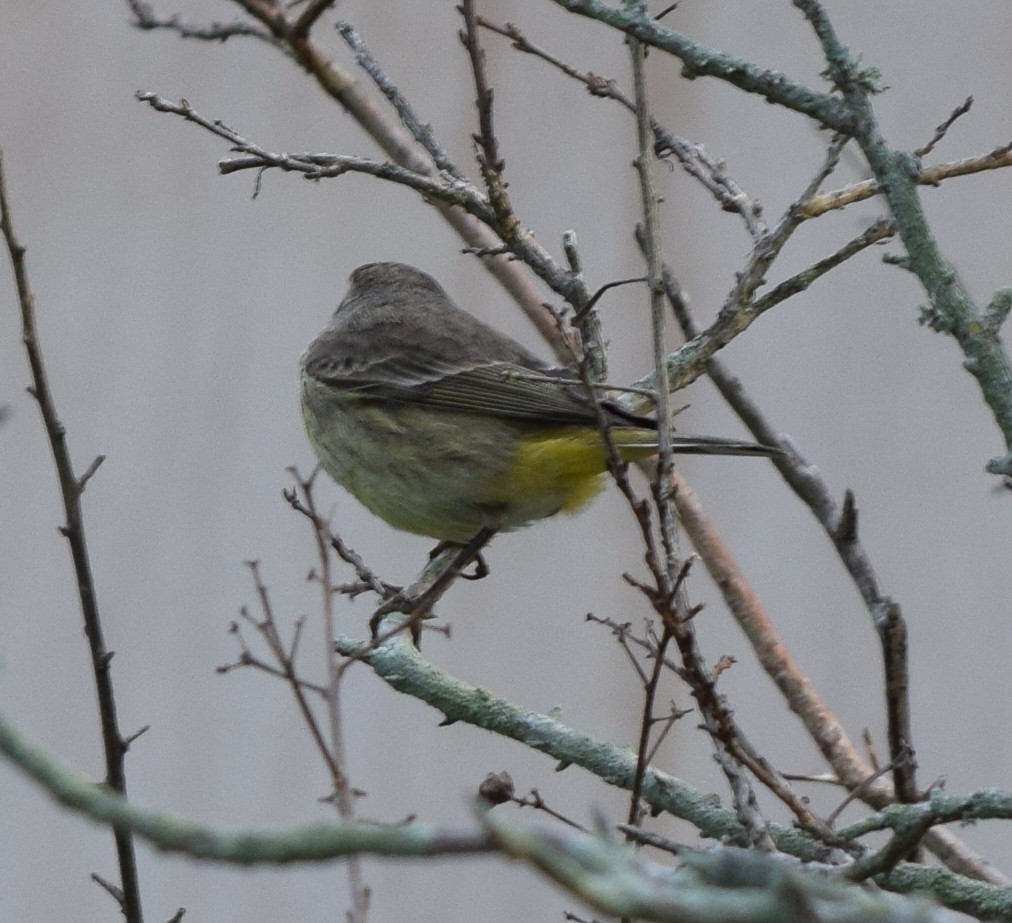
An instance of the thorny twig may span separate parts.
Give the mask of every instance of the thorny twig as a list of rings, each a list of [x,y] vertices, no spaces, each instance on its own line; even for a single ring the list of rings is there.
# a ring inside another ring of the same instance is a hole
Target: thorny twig
[[[55,466],[64,510],[65,522],[59,529],[69,545],[97,694],[105,762],[105,784],[115,791],[126,795],[125,756],[129,743],[120,730],[111,672],[112,653],[106,645],[86,539],[81,497],[86,484],[101,463],[101,457],[96,458],[79,478],[75,475],[64,426],[58,415],[43,356],[36,320],[34,297],[28,277],[25,248],[18,240],[12,219],[2,150],[0,150],[0,227],[13,273],[21,315],[22,337],[31,371],[32,383],[29,390],[39,407]],[[127,923],[142,923],[143,917],[136,860],[132,835],[127,830],[117,829],[113,832],[120,873],[119,905]]]

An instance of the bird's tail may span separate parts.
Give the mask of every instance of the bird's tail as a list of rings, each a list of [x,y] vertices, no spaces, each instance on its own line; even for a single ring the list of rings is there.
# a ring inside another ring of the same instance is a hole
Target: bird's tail
[[[704,436],[679,435],[672,436],[672,449],[673,453],[773,457],[783,455],[784,451],[778,447],[751,442],[745,442],[728,438]]]
[[[728,438],[719,437],[672,434],[672,452],[680,454],[697,454],[766,457],[774,457],[786,454],[778,447]],[[657,431],[636,428],[622,429],[617,428],[612,430],[612,436],[622,455],[628,461],[646,457],[656,453],[658,446]]]

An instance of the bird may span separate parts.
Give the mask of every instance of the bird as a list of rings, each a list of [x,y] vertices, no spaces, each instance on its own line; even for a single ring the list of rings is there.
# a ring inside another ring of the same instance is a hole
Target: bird
[[[301,406],[308,439],[326,473],[364,506],[395,529],[465,546],[477,535],[513,531],[558,514],[576,512],[600,492],[610,465],[604,426],[623,462],[646,458],[658,452],[657,420],[629,412],[607,394],[596,401],[571,369],[554,367],[457,305],[431,276],[402,262],[374,262],[356,268],[350,276],[349,287],[325,329],[311,342],[301,358]],[[717,437],[671,434],[673,453],[761,456],[781,454],[777,447]]]

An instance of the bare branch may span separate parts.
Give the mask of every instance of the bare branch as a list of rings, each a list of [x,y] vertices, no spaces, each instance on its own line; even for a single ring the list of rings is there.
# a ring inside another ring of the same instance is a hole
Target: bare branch
[[[702,146],[675,135],[651,117],[650,122],[654,138],[653,150],[658,158],[674,156],[688,173],[698,180],[716,200],[723,210],[740,214],[754,240],[767,231],[762,218],[762,210],[728,174],[724,163],[708,155]],[[583,84],[592,96],[614,100],[632,113],[636,112],[636,103],[623,93],[615,80],[589,72],[583,72],[529,41],[516,25],[510,23],[500,26],[480,17],[477,23],[490,31],[511,39],[515,49],[545,61],[561,72]]]
[[[937,320],[936,329],[943,329],[955,339],[964,353],[964,367],[973,376],[1001,434],[1008,454],[989,460],[985,470],[1001,475],[1012,460],[1012,363],[997,330],[985,324],[986,311],[981,311],[960,283],[957,273],[944,257],[929,224],[917,191],[917,158],[907,152],[888,147],[870,100],[876,84],[841,42],[822,5],[816,0],[793,0],[810,24],[827,61],[827,74],[841,94],[841,102],[851,115],[852,134],[888,201],[900,237],[906,250],[905,266],[916,275],[930,301]]]
[[[119,727],[110,666],[111,653],[106,647],[94,580],[89,559],[80,498],[85,485],[101,463],[101,455],[79,478],[75,475],[67,441],[65,428],[58,415],[53,394],[50,388],[36,322],[34,298],[29,282],[24,247],[17,238],[11,214],[2,150],[0,150],[0,232],[4,239],[15,281],[21,313],[22,335],[32,375],[31,391],[38,404],[56,468],[66,519],[60,531],[68,539],[98,698],[105,759],[106,783],[115,792],[126,794],[125,752],[126,745]],[[122,910],[128,923],[142,923],[142,910],[136,861],[132,837],[128,831],[117,829],[114,833],[122,887]]]
[[[986,154],[934,166],[917,168],[914,179],[920,185],[937,186],[947,179],[964,176],[995,169],[1001,169],[1012,166],[1012,144],[1006,144],[994,149]],[[855,203],[883,194],[883,188],[877,180],[867,180],[832,192],[815,194],[804,206],[803,215],[807,218],[814,218],[833,210],[841,209]]]
[[[915,157],[922,158],[932,151],[944,138],[951,126],[962,116],[969,112],[973,104],[973,96],[968,96],[960,106],[956,107],[953,111],[936,129],[932,138],[928,143],[914,151]]]
[[[425,149],[432,158],[437,168],[452,177],[462,182],[466,182],[465,178],[435,137],[430,125],[423,123],[414,112],[408,101],[370,53],[362,39],[348,22],[341,22],[336,26],[339,33],[355,54],[357,63],[368,75],[394,108],[404,126]]]
[[[293,38],[304,38],[308,36],[313,26],[323,13],[335,4],[335,0],[309,0],[305,9],[292,27],[291,34]]]
[[[685,76],[691,77],[714,77],[767,100],[809,116],[831,130],[848,134],[852,131],[852,116],[847,107],[831,95],[816,92],[776,71],[765,70],[740,58],[694,41],[665,27],[635,4],[622,7],[613,6],[598,0],[553,0],[556,4],[570,12],[597,20],[645,43],[673,55],[683,62]]]
[[[208,25],[195,25],[184,22],[179,15],[160,17],[155,15],[150,4],[139,0],[127,0],[128,5],[134,15],[133,26],[146,31],[165,30],[174,32],[182,38],[221,43],[235,37],[251,37],[283,50],[282,46],[270,32],[245,22],[221,23],[215,22]]]

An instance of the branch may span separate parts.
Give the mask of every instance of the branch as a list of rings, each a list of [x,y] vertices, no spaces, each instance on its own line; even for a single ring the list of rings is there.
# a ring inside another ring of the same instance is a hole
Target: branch
[[[747,92],[759,95],[768,101],[807,115],[833,131],[850,134],[852,129],[852,115],[841,101],[827,94],[818,93],[776,71],[765,70],[740,58],[694,41],[661,25],[638,9],[625,9],[609,6],[600,0],[552,0],[558,5],[570,12],[599,21],[641,41],[673,55],[683,62],[685,76],[691,79],[702,76],[718,78]]]
[[[157,111],[177,115],[227,141],[233,150],[248,156],[227,159],[219,162],[219,172],[224,175],[248,169],[262,170],[272,168],[301,173],[311,180],[339,176],[349,172],[360,172],[407,186],[427,197],[451,206],[460,206],[483,221],[492,221],[492,213],[484,198],[476,188],[465,183],[450,184],[440,179],[420,174],[391,163],[374,161],[366,158],[315,153],[291,154],[270,152],[245,138],[219,120],[212,121],[199,113],[185,100],[174,103],[150,92],[139,91],[135,95],[138,101],[145,102]]]
[[[974,376],[1004,439],[1007,455],[990,459],[985,469],[990,473],[1012,476],[1012,367],[999,335],[999,325],[1004,319],[978,309],[963,288],[954,269],[946,262],[934,237],[917,192],[918,163],[914,154],[890,149],[881,133],[870,99],[875,87],[870,73],[860,70],[857,63],[840,41],[821,4],[813,0],[793,0],[812,26],[828,62],[828,73],[852,115],[852,132],[887,199],[907,255],[902,264],[919,279],[932,304],[931,327],[951,334],[964,353],[964,367]],[[996,293],[1007,301],[1007,293]]]
[[[99,705],[106,771],[106,784],[113,790],[126,794],[125,755],[128,745],[119,728],[110,665],[112,654],[106,647],[86,541],[80,497],[88,480],[101,462],[101,457],[91,464],[80,478],[75,475],[63,424],[59,418],[49,384],[36,324],[34,300],[27,273],[26,248],[18,241],[11,216],[3,156],[0,149],[0,230],[6,243],[20,304],[23,340],[28,357],[33,382],[30,391],[38,403],[56,468],[65,516],[65,524],[59,529],[69,543]],[[132,839],[127,831],[116,831],[115,840],[122,887],[121,908],[128,923],[141,923],[142,911],[136,862]]]
[[[392,856],[423,856],[487,852],[491,849],[487,835],[479,831],[448,831],[422,824],[388,825],[360,822],[349,824],[313,824],[278,833],[256,830],[224,831],[133,806],[121,795],[92,782],[30,744],[0,714],[0,752],[62,804],[118,831],[132,832],[162,851],[183,854],[191,857],[239,865],[288,864],[299,862],[318,862],[364,853]]]
[[[186,100],[174,103],[151,92],[138,91],[134,96],[158,111],[177,115],[227,141],[233,149],[247,156],[220,161],[219,170],[223,175],[249,169],[262,170],[273,168],[300,173],[315,180],[356,172],[367,174],[412,188],[439,207],[460,208],[489,228],[499,228],[499,218],[483,195],[471,184],[425,173],[414,172],[396,164],[373,161],[366,158],[316,153],[291,154],[273,153],[244,138],[219,120],[210,120],[194,110]],[[526,228],[517,222],[510,227],[509,250],[525,263],[555,291],[578,310],[590,300],[582,277],[559,265]],[[539,298],[536,308],[530,309],[514,295],[565,364],[571,359],[571,352],[554,317]],[[491,250],[502,253],[499,237]]]
[[[685,171],[699,181],[725,211],[737,213],[741,216],[750,235],[756,239],[767,230],[762,219],[762,210],[728,174],[723,163],[707,154],[702,146],[675,135],[651,117],[650,123],[654,138],[653,152],[660,160],[671,154],[677,159]],[[500,26],[479,16],[478,25],[512,40],[515,49],[543,60],[561,72],[583,84],[591,96],[613,100],[635,115],[637,105],[623,93],[614,79],[579,70],[529,41],[516,25],[510,23]]]
[[[271,0],[234,0],[242,9],[262,26],[280,50],[293,59],[313,78],[324,93],[343,108],[396,164],[412,172],[435,178],[438,171],[424,150],[391,118],[378,106],[351,74],[334,63],[331,54],[314,43],[310,37],[299,32],[299,24],[288,19],[282,9]],[[482,264],[502,285],[560,357],[565,356],[565,348],[558,343],[557,326],[544,310],[542,293],[520,266],[502,256],[487,255],[482,257]],[[437,199],[432,204],[469,249],[493,255],[501,243],[485,224],[468,213]]]
[[[809,268],[785,280],[765,295],[735,305],[730,297],[712,325],[702,331],[698,331],[685,343],[666,358],[666,370],[669,390],[679,390],[706,373],[708,364],[717,352],[746,330],[764,313],[788,298],[806,289],[832,269],[878,242],[892,236],[896,232],[891,222],[880,220],[872,225],[833,254]],[[654,375],[649,375],[633,383],[633,388],[648,389],[653,387]]]
[[[899,832],[908,827],[929,820],[935,824],[994,819],[1012,820],[1012,793],[994,789],[985,789],[966,795],[952,795],[939,788],[930,790],[926,800],[913,804],[899,804],[891,805],[840,830],[839,835],[844,838],[854,839],[875,831],[888,830]]]
[[[607,783],[630,791],[636,775],[636,756],[629,748],[606,743],[567,727],[545,715],[530,712],[492,694],[487,688],[475,687],[455,679],[428,662],[400,635],[377,647],[339,636],[335,644],[340,654],[362,658],[391,688],[430,704],[444,715],[445,723],[461,721],[517,741],[558,761],[560,770],[577,764]],[[1012,890],[981,883],[947,871],[904,862],[877,881],[885,886],[907,892],[918,890],[929,893],[946,906],[956,906],[983,919],[1012,919]],[[643,777],[643,798],[653,811],[668,813],[692,823],[702,836],[744,846],[748,844],[748,833],[732,813],[711,795],[702,793],[673,776],[649,767]],[[770,823],[769,831],[778,849],[806,861],[827,861],[832,854],[824,845],[798,829]]]
[[[386,98],[396,112],[402,124],[425,149],[437,168],[457,180],[465,182],[465,177],[436,138],[430,125],[423,123],[415,113],[405,97],[371,54],[362,39],[350,24],[342,21],[337,24],[338,32],[355,54],[356,61]]]
[[[690,489],[679,491],[679,516],[723,594],[728,605],[748,637],[765,671],[776,682],[789,706],[799,717],[844,786],[873,806],[881,807],[894,799],[892,788],[880,781],[788,651],[760,602],[730,556],[723,553],[723,546]],[[776,462],[783,477],[824,528],[878,627],[892,600],[880,594],[874,568],[859,538],[853,496],[848,490],[842,512],[817,468],[807,462],[795,448]],[[705,368],[718,390],[759,442],[777,445],[778,432],[747,393],[741,382],[718,359],[710,359]],[[951,870],[995,884],[1005,885],[1009,881],[947,829],[934,829],[926,836],[925,843]],[[665,285],[670,304],[685,336],[694,338],[700,335],[689,305],[669,270],[665,270]]]
[[[486,824],[498,846],[511,855],[529,861],[599,911],[621,918],[679,923],[756,923],[780,920],[803,920],[812,923],[853,920],[908,921],[912,923],[940,923],[941,914],[926,905],[898,899],[882,892],[868,891],[831,880],[775,857],[737,849],[718,848],[706,853],[685,854],[679,867],[673,870],[644,862],[635,851],[567,828],[536,828],[507,823],[495,812],[486,816]]]
[[[427,703],[443,713],[446,723],[461,721],[515,740],[558,761],[561,769],[576,764],[602,779],[606,783],[630,791],[636,781],[636,754],[627,748],[601,741],[569,728],[547,716],[531,712],[493,696],[487,689],[472,686],[452,677],[425,660],[402,636],[397,636],[377,647],[339,635],[335,646],[342,655],[364,660],[390,687]],[[748,836],[733,814],[710,797],[674,777],[649,767],[642,780],[642,797],[652,810],[664,811],[691,822],[705,836],[747,846]],[[780,848],[808,859],[826,859],[826,850],[801,832],[777,827]]]
[[[366,823],[309,825],[278,833],[250,830],[228,833],[129,805],[125,798],[87,780],[27,744],[0,715],[0,750],[62,803],[102,823],[131,830],[161,850],[241,866],[319,862],[366,853],[386,857],[425,857],[498,852],[526,861],[599,910],[611,914],[678,923],[764,923],[772,919],[795,919],[800,911],[812,923],[839,923],[846,920],[873,919],[888,923],[942,923],[938,913],[921,901],[910,901],[827,878],[777,857],[724,848],[685,857],[680,868],[668,869],[646,862],[634,851],[567,826],[520,825],[492,811],[483,815],[481,829],[451,831],[419,823],[384,825]],[[980,916],[997,919],[1009,906],[998,893],[983,892],[977,898],[992,898],[991,913]]]
[[[136,0],[127,0],[128,5],[134,16],[133,24],[136,28],[146,31],[165,30],[174,32],[182,38],[222,43],[232,38],[241,37],[252,37],[276,47],[281,47],[276,38],[265,30],[244,22],[224,23],[213,22],[209,25],[194,25],[184,22],[178,14],[168,17],[159,17],[154,14],[150,4]]]
[[[1012,166],[1012,144],[1006,144],[986,154],[929,167],[919,167],[913,180],[919,185],[934,186],[940,185],[944,180]],[[877,180],[870,179],[831,192],[815,194],[804,208],[804,217],[813,218],[834,210],[883,194],[883,188]]]

